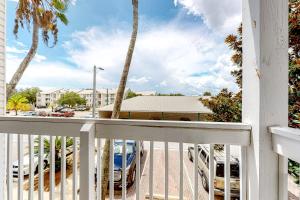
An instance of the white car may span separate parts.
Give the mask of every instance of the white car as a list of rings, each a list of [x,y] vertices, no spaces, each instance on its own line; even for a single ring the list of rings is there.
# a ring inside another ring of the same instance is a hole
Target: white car
[[[23,163],[23,170],[24,176],[29,175],[30,171],[29,166],[29,154],[28,154],[24,156]],[[19,175],[18,170],[19,169],[18,160],[17,160],[13,162],[13,176],[14,178],[18,178]],[[39,172],[38,171],[38,154],[35,154],[33,160],[33,168],[35,173]],[[48,157],[46,154],[44,154],[43,167],[45,169],[49,162]]]

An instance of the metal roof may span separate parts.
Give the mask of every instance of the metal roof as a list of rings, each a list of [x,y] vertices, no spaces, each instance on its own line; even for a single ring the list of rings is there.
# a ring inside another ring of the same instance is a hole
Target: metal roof
[[[121,111],[124,112],[155,112],[176,113],[212,113],[211,110],[204,106],[199,100],[200,96],[140,96],[124,100],[122,104]],[[98,110],[103,111],[113,111],[113,104],[106,106],[102,107]]]

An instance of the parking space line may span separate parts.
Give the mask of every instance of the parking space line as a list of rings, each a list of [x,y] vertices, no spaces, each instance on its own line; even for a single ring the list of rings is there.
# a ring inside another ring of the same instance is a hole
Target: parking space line
[[[145,156],[147,156],[145,161],[144,166],[142,170],[142,173],[139,175],[141,175],[140,182],[141,183],[143,179],[144,176],[143,175],[148,161],[149,157],[148,152],[147,155]],[[144,154],[145,154],[145,153],[144,152]]]
[[[192,183],[192,180],[191,180],[189,175],[188,172],[187,168],[185,164],[185,162],[183,162],[184,169],[186,176],[188,180],[188,183],[190,184],[188,184],[190,187],[192,193],[190,194],[194,195],[194,191]]]

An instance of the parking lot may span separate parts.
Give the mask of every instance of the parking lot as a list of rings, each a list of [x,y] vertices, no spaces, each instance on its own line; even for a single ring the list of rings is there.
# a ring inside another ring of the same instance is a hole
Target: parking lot
[[[155,199],[164,199],[165,185],[165,157],[164,144],[157,142],[154,146],[154,180],[153,191]],[[168,187],[169,196],[175,199],[179,199],[179,185],[180,177],[179,148],[178,144],[174,143],[169,143],[169,189]],[[183,189],[184,199],[193,199],[194,187],[194,165],[188,158],[187,153],[187,149],[188,145],[184,145],[184,149],[183,176]],[[149,162],[150,164],[149,156],[149,142],[144,142],[145,148],[145,153],[142,160],[141,171],[140,194],[140,199],[145,199],[149,194]],[[202,186],[200,176],[198,176],[199,183],[198,192],[200,200],[204,200],[208,199],[208,194]],[[135,199],[135,188],[133,185],[128,191],[127,195],[127,199]],[[115,199],[121,199],[121,191],[115,191]],[[218,197],[215,199],[223,199]]]
[[[164,187],[165,171],[165,157],[164,144],[157,142],[154,146],[154,183],[153,187],[154,195],[157,199],[163,199],[165,198],[157,198],[159,197],[164,197],[164,193],[165,189]],[[178,198],[179,194],[179,172],[180,174],[178,144],[174,143],[169,143],[169,187],[168,189],[170,197]],[[187,149],[188,145],[184,145],[184,160],[183,164],[184,168],[183,175],[184,173],[183,181],[183,185],[184,199],[193,199],[193,193],[194,189],[193,185],[194,181],[194,169],[193,164],[188,158],[187,153]],[[144,146],[145,150],[143,157],[141,158],[140,199],[146,199],[146,196],[149,195],[149,162],[150,164],[149,155],[149,142],[144,142]],[[68,199],[72,197],[72,175],[67,178],[66,189],[66,194]],[[198,187],[199,195],[199,199],[208,199],[208,194],[203,188],[201,182],[200,176],[198,177],[199,183],[199,189]],[[128,188],[127,195],[127,199],[136,199],[135,186],[134,184],[132,187]],[[60,197],[60,184],[56,186],[55,191],[57,199],[61,198]],[[121,190],[115,190],[115,199],[121,199]],[[17,193],[17,180],[14,180],[14,189],[16,195]],[[48,199],[49,195],[49,192],[44,192],[45,199]],[[25,189],[24,194],[24,198],[27,199],[27,192]],[[38,195],[37,191],[34,191],[36,198]],[[28,177],[26,177],[25,180],[26,181]],[[15,155],[15,159],[17,159]]]

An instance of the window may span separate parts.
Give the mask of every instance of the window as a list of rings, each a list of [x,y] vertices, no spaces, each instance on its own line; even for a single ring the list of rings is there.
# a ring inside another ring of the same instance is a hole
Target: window
[[[205,151],[203,150],[201,150],[200,155],[200,157],[204,163],[205,163],[207,155]]]
[[[114,153],[117,154],[122,154],[123,150],[123,143],[116,142],[114,145]],[[129,154],[133,153],[134,151],[134,145],[132,144],[127,143],[126,148],[126,153]]]
[[[238,178],[239,176],[239,164],[231,164],[230,167],[230,177],[233,178]],[[216,176],[219,177],[224,177],[224,164],[222,163],[218,163],[216,167]]]

